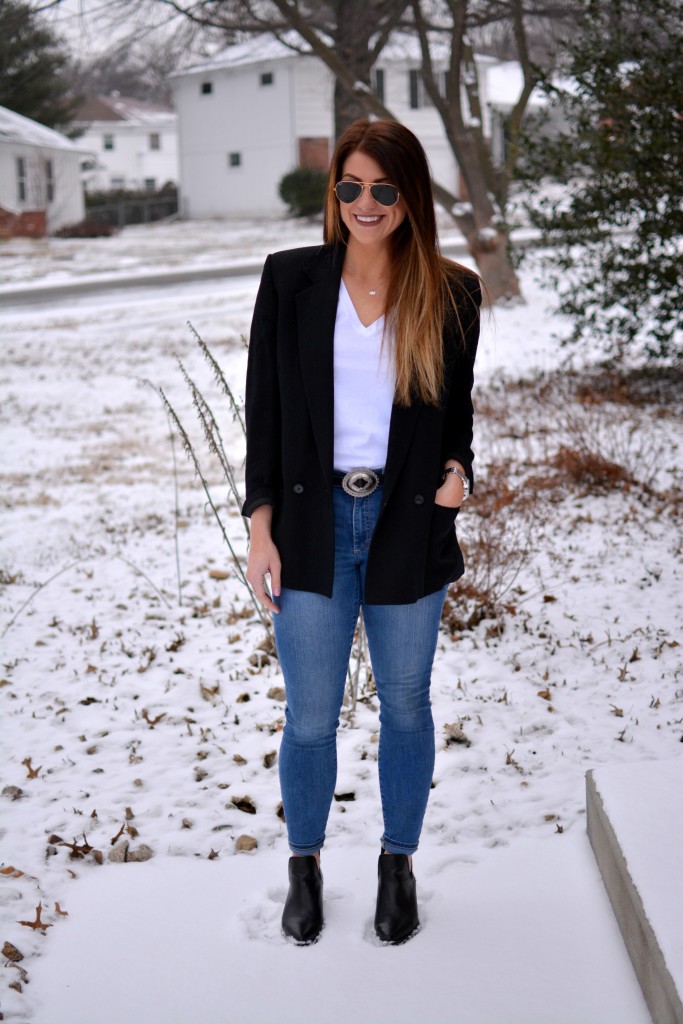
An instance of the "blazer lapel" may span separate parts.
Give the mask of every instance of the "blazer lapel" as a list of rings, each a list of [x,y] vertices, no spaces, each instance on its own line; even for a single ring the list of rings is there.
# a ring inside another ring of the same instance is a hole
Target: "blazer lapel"
[[[334,417],[333,394],[334,387],[333,342],[343,259],[343,253],[324,246],[304,269],[312,284],[296,294],[297,325],[302,375],[320,462],[325,479],[332,485],[334,441]]]

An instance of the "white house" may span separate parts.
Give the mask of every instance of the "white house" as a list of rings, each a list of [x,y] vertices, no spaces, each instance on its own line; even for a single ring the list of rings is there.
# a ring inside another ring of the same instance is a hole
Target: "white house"
[[[80,176],[80,164],[85,155],[83,144],[73,142],[58,132],[0,106],[0,234],[24,234],[37,236],[52,232],[65,225],[80,222],[84,217],[84,203],[83,188]]]
[[[334,76],[314,54],[298,54],[272,36],[263,35],[226,49],[212,59],[176,72],[171,78],[178,121],[180,160],[181,212],[189,218],[277,214],[285,210],[276,190],[283,175],[297,166],[327,169],[334,140],[333,108]],[[420,75],[421,59],[416,39],[398,34],[384,50],[372,74],[374,89],[397,118],[414,131],[426,149],[435,181],[460,195],[459,172],[440,119],[425,91]],[[500,135],[493,148],[502,151],[503,116],[496,115],[488,94],[489,75],[501,62],[489,57],[477,57],[485,136]],[[498,77],[496,101],[502,113],[513,105],[513,74]],[[435,66],[445,72],[447,55],[435,54]]]
[[[177,185],[179,179],[177,137],[177,117],[169,105],[146,102],[115,93],[109,96],[98,96],[87,99],[75,115],[74,127],[81,130],[80,140],[94,155],[84,166],[84,183],[87,191],[126,189],[153,192],[170,182]]]

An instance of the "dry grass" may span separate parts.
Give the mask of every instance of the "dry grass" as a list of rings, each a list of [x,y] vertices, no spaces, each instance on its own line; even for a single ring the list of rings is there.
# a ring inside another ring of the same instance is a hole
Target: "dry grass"
[[[568,500],[622,492],[642,500],[657,501],[673,519],[680,518],[683,496],[680,479],[663,488],[658,478],[661,468],[672,464],[668,431],[656,429],[662,419],[683,416],[683,371],[670,370],[623,374],[610,369],[575,374],[557,373],[519,381],[496,380],[477,401],[477,432],[488,448],[462,532],[467,571],[465,577],[450,589],[442,620],[452,635],[490,620],[488,635],[496,635],[503,630],[505,617],[516,612],[522,591],[518,584],[520,574],[531,557],[553,509]]]

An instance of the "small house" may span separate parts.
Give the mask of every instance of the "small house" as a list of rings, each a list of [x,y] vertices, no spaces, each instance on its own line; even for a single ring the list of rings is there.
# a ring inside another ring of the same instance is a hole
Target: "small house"
[[[155,192],[170,183],[178,185],[177,117],[172,108],[165,104],[147,102],[114,93],[108,96],[100,95],[87,99],[76,113],[73,126],[81,132],[79,139],[93,155],[84,167],[84,182],[87,191],[129,190]]]
[[[0,237],[22,235],[36,237],[56,231],[63,226],[81,221],[84,217],[84,198],[79,165],[86,154],[82,144],[73,142],[63,134],[0,106]]]
[[[277,215],[286,209],[278,196],[278,181],[295,167],[327,169],[334,144],[334,75],[313,52],[299,53],[268,34],[226,48],[216,56],[176,72],[170,77],[178,119],[181,202],[181,213],[188,218]],[[462,193],[459,171],[440,118],[423,85],[420,71],[422,60],[416,38],[398,33],[386,46],[372,72],[372,88],[391,111],[419,137],[427,153],[435,180],[457,195]],[[503,152],[505,115],[516,100],[511,90],[516,86],[514,71],[495,77],[497,112],[488,92],[490,74],[500,63],[495,57],[477,57],[484,132],[496,153]],[[444,85],[448,54],[434,54],[434,65]]]

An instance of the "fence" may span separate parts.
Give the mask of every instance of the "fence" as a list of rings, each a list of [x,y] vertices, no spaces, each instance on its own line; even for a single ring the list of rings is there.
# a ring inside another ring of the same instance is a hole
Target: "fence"
[[[121,228],[133,224],[144,224],[164,219],[178,213],[178,198],[176,193],[165,196],[153,196],[141,198],[123,198],[107,204],[88,207],[86,213],[87,219]]]

